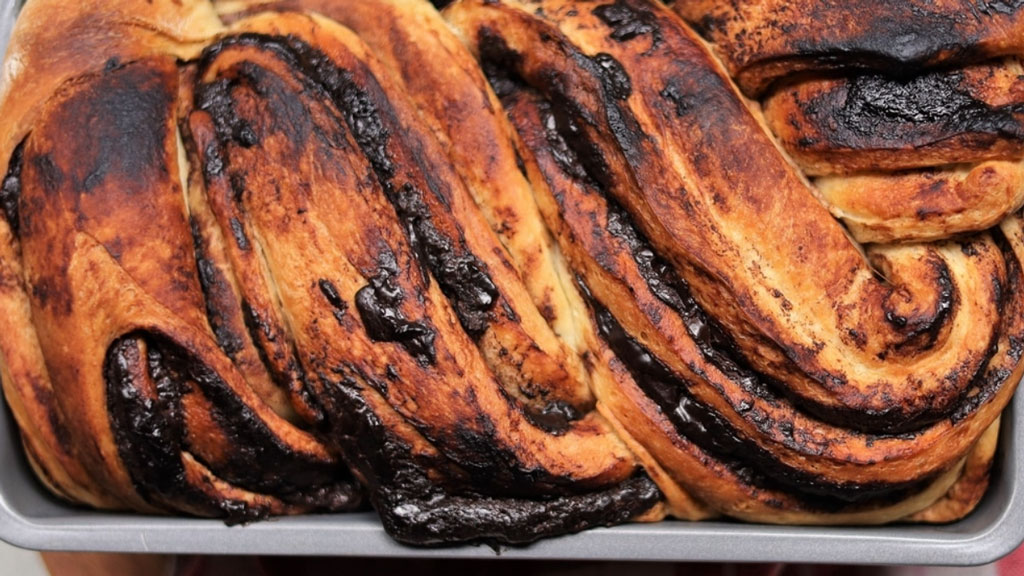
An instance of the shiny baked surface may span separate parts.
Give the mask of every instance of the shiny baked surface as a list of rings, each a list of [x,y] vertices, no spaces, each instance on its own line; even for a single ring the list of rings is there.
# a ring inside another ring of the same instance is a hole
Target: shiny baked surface
[[[1019,70],[1008,28],[990,24],[950,38],[976,49],[971,57],[805,58],[806,44],[780,42],[774,4],[615,2],[456,1],[440,13],[424,0],[61,3],[33,0],[23,11],[5,65],[0,104],[4,219],[0,220],[0,306],[11,328],[0,336],[0,375],[28,454],[43,482],[69,500],[104,508],[195,514],[243,522],[274,515],[375,506],[392,536],[417,545],[479,540],[515,543],[624,521],[727,516],[759,522],[838,524],[957,520],[985,493],[1001,413],[1019,379],[1024,316],[1021,276]],[[746,72],[742,26],[767,34],[756,52],[793,51],[793,66]]]

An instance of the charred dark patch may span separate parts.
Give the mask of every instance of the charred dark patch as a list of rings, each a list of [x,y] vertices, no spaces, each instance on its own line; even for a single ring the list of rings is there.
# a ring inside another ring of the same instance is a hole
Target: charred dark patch
[[[241,302],[241,310],[244,325],[255,347],[261,363],[272,371],[276,384],[287,386],[289,381],[289,375],[273,369],[277,364],[271,363],[265,343],[276,341],[276,334],[270,324],[264,317],[250,302],[243,298]]]
[[[233,142],[245,148],[249,148],[258,144],[260,140],[252,126],[238,115],[235,106],[235,101],[232,93],[240,79],[230,79],[222,78],[209,83],[202,84],[196,92],[197,108],[208,112],[213,120],[216,133],[221,142]],[[258,68],[248,63],[243,63],[241,73],[251,79],[254,76],[264,76]],[[296,106],[301,107],[301,103],[294,99],[288,99]],[[295,127],[301,127],[302,123],[291,123]],[[286,117],[294,117],[296,114],[282,114]]]
[[[602,82],[608,95],[616,100],[625,100],[632,94],[632,85],[630,77],[620,63],[613,57],[606,53],[600,53],[591,58],[599,71],[598,75]]]
[[[852,2],[846,8],[851,14],[869,15],[867,19],[857,18],[858,28],[835,35],[801,35],[793,44],[793,55],[812,57],[824,63],[831,61],[854,66],[862,65],[866,59],[874,67],[880,67],[895,73],[914,69],[915,65],[921,65],[940,57],[945,53],[963,52],[963,47],[972,43],[961,30],[966,12],[953,14],[922,9],[920,2],[888,3],[885,10],[877,11],[877,5],[867,2]],[[830,15],[823,12],[817,18],[828,22]]]
[[[204,150],[203,174],[208,179],[213,179],[219,177],[223,172],[225,167],[224,160],[221,155],[220,147],[212,143]]]
[[[661,30],[656,17],[648,10],[639,8],[624,0],[617,0],[613,3],[597,6],[592,13],[613,30],[609,37],[620,42],[626,42],[635,38],[649,35],[651,39],[651,49],[657,48],[663,40]]]
[[[484,73],[496,94],[500,98],[508,95],[523,81],[517,77],[517,72],[522,64],[522,57],[508,46],[503,37],[490,28],[483,27],[478,34],[478,49],[480,53],[480,63]]]
[[[234,239],[239,248],[244,251],[250,250],[251,246],[242,224],[237,218],[231,217],[229,220],[229,225]]]
[[[673,104],[676,116],[682,118],[687,116],[695,110],[703,110],[704,99],[699,97],[686,87],[686,85],[681,79],[673,77],[666,80],[665,85],[659,95]]]
[[[939,143],[956,136],[971,135],[976,138],[1024,140],[1024,124],[1018,116],[1024,112],[1024,105],[1016,104],[1003,107],[993,107],[977,99],[963,86],[963,72],[942,70],[903,79],[867,74],[844,81],[804,103],[805,112],[814,124],[821,127],[828,146],[854,149],[907,148]]]
[[[15,148],[9,161],[7,172],[0,186],[0,207],[3,211],[4,216],[15,237],[19,236],[19,204],[21,196],[21,176],[23,156],[24,139]]]
[[[526,166],[517,146],[514,150],[515,154],[515,160],[517,168],[523,178],[528,180],[528,175]]]
[[[170,67],[142,61],[104,71],[97,81],[89,83],[82,93],[64,103],[60,113],[66,123],[64,127],[68,134],[79,132],[89,137],[68,138],[65,144],[70,147],[60,153],[78,159],[76,163],[68,165],[69,170],[65,175],[72,189],[89,193],[105,182],[134,183],[139,181],[139,176],[153,173],[153,166],[164,166],[165,143],[170,127],[169,109],[173,111],[177,92],[177,77]],[[128,185],[123,187],[123,194],[149,194],[153,191],[143,185]],[[95,118],[103,118],[103,122],[94,122]]]
[[[400,309],[405,297],[404,292],[397,282],[399,271],[395,256],[386,250],[379,255],[377,273],[369,279],[369,283],[356,293],[355,304],[368,335],[375,341],[399,343],[422,364],[432,364],[435,359],[434,342],[436,335],[432,327],[423,322],[416,322],[408,320]]]
[[[324,279],[319,279],[318,285],[321,292],[333,308],[332,312],[339,324],[344,324],[344,318],[348,308],[348,304],[340,295],[336,287],[330,280]]]

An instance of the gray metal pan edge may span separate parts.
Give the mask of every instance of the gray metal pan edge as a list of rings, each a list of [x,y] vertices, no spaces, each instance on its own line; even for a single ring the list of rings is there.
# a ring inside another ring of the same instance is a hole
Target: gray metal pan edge
[[[440,549],[417,549],[400,545],[386,536],[375,514],[317,515],[276,519],[241,527],[227,527],[221,521],[105,513],[72,507],[51,497],[35,479],[23,456],[14,423],[7,409],[0,409],[0,539],[23,548],[51,550],[216,554],[254,554],[523,559],[778,562],[827,562],[853,564],[929,564],[966,565],[992,562],[1024,543],[1024,458],[1019,447],[1024,445],[1024,394],[1018,394],[1004,418],[999,454],[991,488],[978,509],[963,521],[944,526],[907,525],[851,528],[786,527],[717,522],[688,523],[675,521],[600,529],[543,541],[523,548],[503,548],[499,554],[485,545]],[[5,47],[20,0],[0,0],[0,45]]]

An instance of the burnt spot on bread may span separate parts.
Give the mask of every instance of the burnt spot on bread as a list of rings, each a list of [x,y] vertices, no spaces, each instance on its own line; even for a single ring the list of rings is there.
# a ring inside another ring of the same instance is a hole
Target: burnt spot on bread
[[[329,279],[319,279],[318,285],[321,292],[333,309],[332,312],[338,323],[344,325],[344,318],[348,308],[347,302],[342,298],[334,284]]]
[[[239,219],[235,217],[231,217],[229,220],[229,226],[234,239],[239,248],[244,251],[249,251],[251,246],[243,225]]]
[[[865,150],[880,149],[904,149],[939,144],[953,137],[962,138],[972,148],[982,148],[997,140],[1024,141],[1024,103],[993,106],[979,99],[964,85],[964,72],[940,70],[905,78],[895,78],[878,74],[863,74],[827,84],[806,100],[797,98],[796,102],[807,124],[818,127],[820,138],[795,144],[801,148]]]
[[[513,92],[522,81],[516,72],[522,64],[522,57],[508,46],[504,38],[494,30],[484,27],[479,32],[478,49],[480,53],[480,65],[485,76],[497,96],[501,98]]]
[[[435,359],[434,341],[436,336],[434,329],[426,323],[408,320],[400,308],[406,295],[397,281],[399,270],[394,254],[389,251],[384,251],[379,255],[377,273],[369,279],[369,283],[357,292],[355,298],[355,306],[370,338],[380,342],[397,342],[402,346],[422,364],[427,365],[432,364]]]
[[[7,171],[0,185],[0,207],[13,235],[17,237],[19,233],[19,204],[21,197],[21,175],[25,140],[23,139],[15,148],[9,160]]]
[[[615,0],[614,3],[601,5],[593,9],[593,14],[612,29],[609,37],[620,42],[627,42],[639,37],[650,36],[652,50],[658,47],[662,41],[662,33],[658,22],[654,15],[648,10],[640,8],[625,0]]]
[[[60,155],[72,155],[80,160],[63,167],[73,189],[88,193],[104,182],[133,182],[142,174],[153,174],[153,167],[164,165],[164,140],[168,125],[168,110],[173,110],[177,91],[177,71],[163,62],[139,61],[104,71],[98,80],[87,84],[80,93],[64,102],[59,113],[67,120],[66,131],[89,130],[89,138],[69,138]],[[124,194],[151,192],[144,186],[124,186]],[[102,122],[90,121],[102,117]]]

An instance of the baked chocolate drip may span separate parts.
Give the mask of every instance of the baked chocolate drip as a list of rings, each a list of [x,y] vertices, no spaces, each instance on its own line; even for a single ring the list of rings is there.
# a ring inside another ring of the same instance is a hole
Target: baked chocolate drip
[[[435,333],[432,328],[421,322],[414,322],[407,320],[399,308],[405,296],[401,288],[391,280],[399,272],[393,254],[384,253],[380,259],[377,273],[369,279],[369,284],[361,289],[356,294],[355,304],[369,336],[375,341],[398,342],[422,363],[429,364],[434,362],[435,356],[434,343]]]
[[[285,447],[220,378],[201,362],[173,343],[153,334],[131,333],[111,343],[104,365],[108,410],[119,453],[140,495],[153,505],[189,509],[196,513],[224,518],[230,523],[248,522],[265,518],[270,510],[238,500],[215,498],[187,479],[182,455],[187,452],[200,461],[199,455],[189,447],[189,433],[182,400],[188,394],[200,395],[211,404],[210,416],[217,433],[230,448],[217,462],[202,462],[218,477],[244,488],[273,495],[287,502],[325,511],[340,511],[358,506],[361,495],[343,466],[319,461]]]
[[[15,149],[9,161],[8,170],[0,186],[0,204],[5,218],[16,238],[19,231],[19,204],[21,193],[21,181],[22,153],[24,145],[24,140]]]
[[[407,182],[397,194],[390,185],[386,190],[406,228],[406,234],[418,256],[418,261],[432,271],[443,291],[452,304],[465,331],[476,340],[486,331],[491,318],[491,311],[499,297],[498,290],[486,272],[486,267],[471,253],[464,250],[455,250],[451,239],[440,232],[433,222],[433,218],[423,198],[422,192]]]

